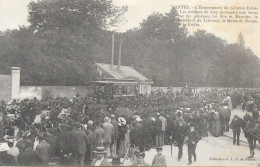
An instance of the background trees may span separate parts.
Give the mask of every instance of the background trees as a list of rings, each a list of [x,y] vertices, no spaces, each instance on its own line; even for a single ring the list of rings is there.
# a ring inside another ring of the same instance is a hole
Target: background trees
[[[21,81],[22,85],[84,85],[96,76],[94,62],[110,63],[111,51],[111,38],[112,32],[108,30],[122,23],[124,13],[127,9],[127,7],[120,8],[113,5],[112,1],[86,0],[72,0],[68,1],[60,0],[41,0],[39,1],[30,3],[29,10],[28,21],[32,24],[28,27],[22,27],[18,30],[7,31],[0,33],[0,73],[5,74],[10,73],[10,66],[21,66],[22,70]],[[250,49],[245,47],[245,42],[242,33],[238,34],[238,39],[236,43],[230,44],[214,35],[203,30],[199,30],[192,35],[189,35],[185,27],[181,27],[176,9],[172,8],[170,12],[165,14],[155,13],[152,14],[140,24],[140,27],[121,34],[122,38],[122,64],[131,66],[133,64],[134,68],[153,80],[156,86],[182,86],[186,81],[192,86],[254,87],[259,86],[260,71],[259,60],[254,53]],[[119,33],[115,34],[115,64],[117,63],[118,51]]]

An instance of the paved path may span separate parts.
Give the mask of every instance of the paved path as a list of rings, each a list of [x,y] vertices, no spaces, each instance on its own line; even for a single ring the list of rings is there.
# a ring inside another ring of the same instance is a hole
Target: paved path
[[[233,145],[232,139],[233,135],[232,134],[232,130],[228,131],[230,132],[225,132],[225,136],[217,137],[211,136],[204,138],[198,143],[196,151],[197,155],[197,162],[196,162],[190,166],[260,166],[260,154],[259,143],[255,152],[255,157],[252,159],[246,159],[249,155],[249,150],[248,145],[243,133],[241,133],[241,139],[242,141],[240,146]],[[187,147],[186,144],[183,148],[183,158],[179,161],[177,160],[178,148],[175,146],[173,146],[173,154],[171,157],[171,149],[169,145],[163,146],[163,154],[166,155],[167,161],[167,166],[186,166],[188,163]],[[147,150],[145,160],[148,164],[151,164],[153,158],[156,153],[155,149]],[[232,115],[231,118],[233,118],[233,115],[236,114],[241,117],[245,114],[239,108],[232,111]],[[131,165],[130,159],[125,162],[125,165]]]

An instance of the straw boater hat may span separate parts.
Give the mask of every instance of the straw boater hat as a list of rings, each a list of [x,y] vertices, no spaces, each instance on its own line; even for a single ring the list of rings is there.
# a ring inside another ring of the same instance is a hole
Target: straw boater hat
[[[93,152],[97,154],[106,154],[108,152],[106,152],[104,147],[96,147],[96,150],[94,151]]]

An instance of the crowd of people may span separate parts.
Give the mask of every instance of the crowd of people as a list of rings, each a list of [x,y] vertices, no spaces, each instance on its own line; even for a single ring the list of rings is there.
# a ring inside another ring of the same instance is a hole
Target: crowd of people
[[[231,111],[233,108],[248,101],[249,96],[255,99],[255,107],[258,113],[257,96],[258,92],[253,92],[246,90],[213,90],[197,91],[198,90],[177,92],[171,91],[165,92],[161,91],[153,92],[149,95],[124,98],[105,99],[95,96],[82,97],[78,94],[72,99],[64,97],[52,97],[41,100],[36,99],[17,101],[13,101],[9,103],[1,102],[0,107],[2,116],[1,125],[0,165],[6,165],[10,166],[17,165],[29,166],[38,165],[80,165],[107,166],[111,165],[108,159],[112,160],[112,165],[121,165],[129,157],[134,166],[140,165],[143,166],[167,166],[165,157],[161,152],[164,145],[173,145],[178,147],[178,160],[182,159],[183,151],[183,145],[188,143],[188,164],[192,163],[192,156],[196,162],[196,146],[200,139],[208,136],[209,133],[216,137],[223,135],[223,131],[229,131]],[[156,147],[157,153],[150,164],[144,162],[145,151],[149,150]],[[240,131],[236,130],[237,125],[236,120],[232,120],[231,127],[234,133],[234,143],[239,144],[239,137]],[[245,109],[250,110],[251,105],[245,105]]]

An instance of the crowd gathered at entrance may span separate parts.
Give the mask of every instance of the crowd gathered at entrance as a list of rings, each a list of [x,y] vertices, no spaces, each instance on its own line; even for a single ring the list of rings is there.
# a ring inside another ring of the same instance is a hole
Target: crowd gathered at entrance
[[[0,165],[5,165],[9,166],[18,165],[26,166],[41,165],[84,165],[99,166],[122,165],[129,157],[134,166],[167,166],[165,157],[162,153],[163,145],[170,145],[179,147],[175,157],[179,160],[183,157],[183,145],[188,144],[188,158],[187,162],[190,164],[196,161],[196,146],[199,141],[210,134],[216,137],[222,136],[225,131],[233,130],[234,138],[233,144],[239,145],[239,137],[242,129],[247,131],[246,136],[248,140],[250,151],[250,157],[254,156],[254,147],[258,139],[256,131],[259,124],[260,91],[256,90],[236,89],[227,89],[219,90],[215,89],[200,91],[196,90],[188,91],[184,89],[183,91],[172,91],[164,92],[159,90],[146,96],[141,95],[133,97],[111,98],[112,99],[92,95],[94,96],[81,97],[78,93],[74,98],[70,99],[65,97],[50,97],[45,99],[39,100],[35,98],[18,101],[14,101],[7,103],[2,101],[0,105],[0,112],[2,116],[1,125]],[[252,112],[243,118],[236,116],[231,120],[231,113],[232,109],[242,104],[242,109]],[[151,162],[144,162],[145,151],[148,151],[153,148],[157,149],[157,153]]]

